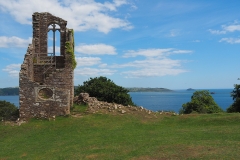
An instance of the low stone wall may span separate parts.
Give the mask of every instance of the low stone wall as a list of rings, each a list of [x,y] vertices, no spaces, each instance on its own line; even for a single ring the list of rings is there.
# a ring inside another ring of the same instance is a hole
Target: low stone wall
[[[82,104],[83,103],[88,105],[88,109],[87,112],[90,113],[97,113],[99,112],[104,113],[108,113],[110,112],[116,114],[131,114],[135,113],[142,112],[145,114],[148,113],[146,114],[157,113],[150,110],[146,109],[141,106],[130,106],[132,105],[125,106],[120,104],[104,102],[102,101],[98,101],[97,98],[93,97],[89,97],[89,94],[87,93],[80,93],[80,95],[75,97],[74,99],[74,103],[78,104]]]

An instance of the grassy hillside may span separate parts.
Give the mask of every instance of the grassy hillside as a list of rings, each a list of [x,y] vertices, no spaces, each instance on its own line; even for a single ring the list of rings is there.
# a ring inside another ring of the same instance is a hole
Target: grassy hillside
[[[149,118],[133,115],[123,115],[95,114],[83,115],[76,117],[58,117],[55,121],[39,120],[32,120],[28,123],[18,126],[4,125],[3,121],[0,125],[0,160],[4,159],[8,160],[15,159],[76,159],[130,159],[134,160],[157,159],[238,159],[240,147],[240,114],[224,114],[192,115],[185,115],[175,116],[158,114]]]

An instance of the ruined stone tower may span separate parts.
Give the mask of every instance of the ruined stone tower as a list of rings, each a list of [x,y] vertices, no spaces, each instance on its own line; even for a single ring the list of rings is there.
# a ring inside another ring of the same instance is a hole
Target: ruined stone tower
[[[74,88],[73,79],[74,75],[73,71],[76,65],[74,54],[74,41],[73,30],[65,28],[68,22],[47,12],[41,13],[37,13],[37,12],[32,15],[33,35],[32,44],[29,45],[19,74],[19,85],[20,115],[20,119],[26,119],[36,117],[46,118],[59,115],[66,115],[70,113],[70,108],[73,104]],[[48,43],[48,33],[49,31],[53,32],[53,45],[51,53],[48,53],[48,47],[51,47]],[[60,41],[60,55],[56,55],[55,48],[55,41]],[[60,40],[55,38],[55,32],[60,32]]]

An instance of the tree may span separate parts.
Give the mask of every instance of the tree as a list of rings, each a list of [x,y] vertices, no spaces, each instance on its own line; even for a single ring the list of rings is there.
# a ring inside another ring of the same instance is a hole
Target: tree
[[[227,107],[227,112],[229,113],[236,112],[240,112],[240,86],[239,84],[235,84],[234,87],[234,89],[231,93],[231,97],[232,97],[234,101],[232,105],[228,108]]]
[[[201,90],[203,91],[195,91],[192,96],[191,99],[191,101],[186,103],[182,105],[181,113],[188,114],[193,112],[202,113],[216,113],[223,112],[223,111],[216,103],[210,94],[209,91],[205,90]]]
[[[1,117],[5,120],[16,119],[18,117],[19,113],[18,108],[13,104],[9,102],[5,101],[0,101],[0,117]]]
[[[108,79],[105,77],[100,76],[100,77],[91,78],[87,81],[83,82],[83,85],[79,85],[75,90],[75,94],[78,95],[83,92],[88,92],[91,97],[95,97],[100,101],[105,101],[111,103],[113,102],[116,103],[124,105],[134,105],[130,96],[128,93],[129,91],[126,89],[122,87],[115,84],[114,82],[109,79]]]

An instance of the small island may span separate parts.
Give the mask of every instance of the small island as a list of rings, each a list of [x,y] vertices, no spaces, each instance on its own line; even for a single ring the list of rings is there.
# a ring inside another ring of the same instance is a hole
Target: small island
[[[188,88],[187,91],[194,91],[196,89]]]
[[[163,88],[144,88],[138,87],[135,87],[131,88],[125,88],[129,90],[129,92],[171,92],[174,91],[169,89]]]

